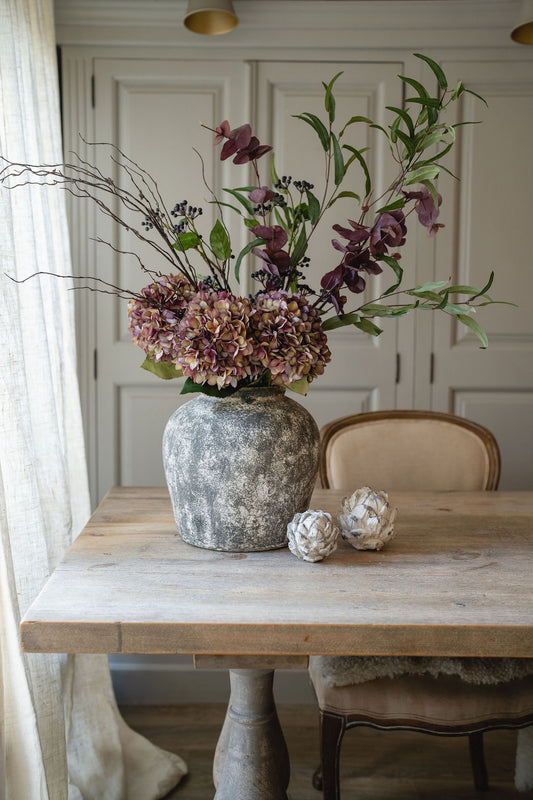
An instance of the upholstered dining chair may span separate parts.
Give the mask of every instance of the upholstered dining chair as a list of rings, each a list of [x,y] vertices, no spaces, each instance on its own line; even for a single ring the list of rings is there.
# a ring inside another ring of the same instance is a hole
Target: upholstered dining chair
[[[477,790],[487,790],[488,783],[483,750],[483,731],[499,728],[520,728],[533,724],[533,679],[521,662],[510,660],[497,664],[492,659],[434,659],[342,657],[311,657],[309,672],[319,706],[321,763],[313,777],[313,786],[323,790],[324,800],[340,800],[339,769],[341,743],[346,730],[360,725],[385,730],[410,730],[450,736],[468,735],[474,783]],[[322,446],[320,473],[322,487],[352,491],[365,485],[389,491],[430,490],[496,490],[499,482],[500,458],[498,445],[491,432],[476,423],[450,414],[426,411],[392,410],[349,415],[329,423],[321,430]],[[483,683],[468,682],[461,677],[461,670],[476,671]],[[491,676],[498,668],[503,674]]]

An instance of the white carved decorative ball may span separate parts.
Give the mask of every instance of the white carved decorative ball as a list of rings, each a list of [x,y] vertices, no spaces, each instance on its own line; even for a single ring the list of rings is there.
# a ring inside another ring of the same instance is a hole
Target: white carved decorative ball
[[[287,527],[288,545],[292,553],[303,560],[311,562],[322,561],[336,549],[339,530],[329,513],[309,509],[301,513],[297,513]]]
[[[342,537],[356,549],[363,550],[381,550],[385,543],[391,540],[394,535],[394,525],[397,515],[398,509],[390,506],[387,493],[383,491],[376,491],[369,487],[362,487],[354,492],[351,496],[343,499],[339,516],[339,521]]]

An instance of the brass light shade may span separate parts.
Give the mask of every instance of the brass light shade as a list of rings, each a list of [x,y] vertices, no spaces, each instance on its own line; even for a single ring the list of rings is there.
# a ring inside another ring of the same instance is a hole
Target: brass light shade
[[[184,20],[184,25],[190,30],[196,33],[210,35],[215,35],[227,33],[235,27],[238,23],[238,19],[231,0],[189,0]]]
[[[521,5],[517,23],[511,33],[511,38],[516,42],[524,44],[533,44],[533,0],[523,0]]]

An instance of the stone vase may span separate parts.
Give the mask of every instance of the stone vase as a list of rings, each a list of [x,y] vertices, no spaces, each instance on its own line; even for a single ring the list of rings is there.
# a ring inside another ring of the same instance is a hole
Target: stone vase
[[[287,525],[295,514],[308,509],[318,469],[320,442],[318,428],[312,416],[298,403],[290,399],[279,388],[250,388],[240,390],[225,399],[199,394],[179,408],[169,419],[163,437],[163,462],[178,531],[183,540],[198,547],[233,552],[263,551],[284,547],[287,543]]]

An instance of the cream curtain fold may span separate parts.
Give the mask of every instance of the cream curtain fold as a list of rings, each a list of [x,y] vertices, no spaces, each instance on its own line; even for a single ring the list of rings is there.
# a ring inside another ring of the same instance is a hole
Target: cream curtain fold
[[[160,750],[127,727],[116,708],[106,656],[23,655],[20,651],[18,630],[21,617],[89,515],[89,498],[76,371],[73,299],[69,280],[42,275],[18,285],[7,276],[20,279],[38,271],[71,274],[64,196],[59,189],[27,186],[13,190],[0,188],[0,353],[2,368],[0,386],[0,799],[5,800],[146,800],[163,797],[187,770],[180,757]],[[0,0],[0,154],[9,160],[36,164],[62,161],[52,0]]]

